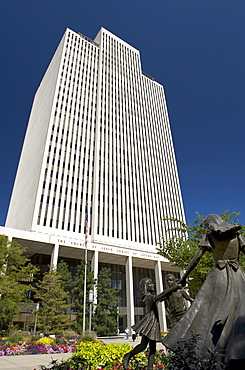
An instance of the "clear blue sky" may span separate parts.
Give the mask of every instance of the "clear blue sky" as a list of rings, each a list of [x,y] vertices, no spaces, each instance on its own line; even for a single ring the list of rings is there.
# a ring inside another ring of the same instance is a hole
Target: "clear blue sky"
[[[245,224],[245,151],[244,147],[245,133],[245,0],[240,0],[0,0],[0,34],[1,48],[0,71],[1,77],[0,92],[1,96],[0,195],[0,226],[4,224],[25,132],[34,94],[57,46],[66,28],[79,32],[93,39],[102,26],[141,51],[142,69],[164,85],[165,89],[184,203],[187,221],[193,222],[196,210],[203,215],[210,213],[220,213],[226,210],[241,212],[240,223]]]

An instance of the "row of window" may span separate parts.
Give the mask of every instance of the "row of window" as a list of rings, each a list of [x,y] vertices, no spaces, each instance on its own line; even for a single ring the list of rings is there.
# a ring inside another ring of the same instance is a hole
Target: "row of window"
[[[136,63],[129,63],[129,59],[125,60],[124,69],[130,65],[131,71],[122,79],[112,79],[116,75],[108,66],[106,72],[112,77],[110,81],[103,76],[101,105],[103,109],[101,113],[100,142],[99,155],[101,156],[99,174],[101,202],[99,202],[97,232],[101,234],[145,242],[154,243],[162,228],[160,219],[152,226],[149,221],[156,216],[163,217],[163,211],[171,212],[176,206],[176,196],[174,192],[178,193],[178,186],[174,184],[176,182],[175,168],[173,153],[169,154],[166,149],[166,142],[170,140],[169,147],[171,147],[171,136],[170,132],[163,134],[160,121],[166,119],[158,106],[164,103],[148,82],[144,86],[137,69],[138,63],[136,53],[132,53]],[[91,136],[95,134],[95,128],[96,118],[91,120],[96,104],[89,95],[91,109],[83,105],[84,114],[77,120],[69,120],[66,112],[72,114],[71,107],[73,103],[71,98],[76,87],[71,85],[69,91],[66,84],[60,104],[57,99],[57,110],[55,116],[60,117],[60,124],[63,118],[63,123],[58,125],[54,149],[52,142],[54,140],[52,135],[49,150],[52,161],[48,159],[47,163],[49,170],[49,185],[45,182],[42,198],[42,202],[46,199],[42,213],[43,220],[47,223],[48,213],[53,226],[55,222],[53,206],[51,213],[47,206],[52,198],[50,191],[57,192],[58,183],[51,187],[53,172],[52,166],[61,166],[59,174],[56,170],[56,178],[59,182],[60,194],[63,194],[63,200],[59,199],[56,224],[76,230],[78,224],[82,224],[77,217],[78,204],[76,199],[83,194],[89,194],[92,201],[93,190],[86,178],[92,180],[94,161],[87,163],[86,159],[88,154],[86,136],[89,130]],[[69,191],[69,201],[68,197],[68,187],[63,185],[66,179],[62,179],[62,168],[66,168],[68,174],[66,178],[71,185],[76,187],[73,192]],[[69,77],[69,81],[79,83],[82,76],[75,77],[78,70],[74,63],[71,69],[72,73]],[[163,161],[158,161],[162,151],[155,148],[163,146],[162,150],[168,155],[168,165],[163,165]],[[152,205],[148,210],[148,206],[159,194],[162,198],[160,207]],[[168,189],[161,187],[167,195],[159,193],[162,178],[168,182]],[[78,117],[82,104],[74,101],[74,114]],[[152,164],[159,169],[159,174],[153,174],[151,170]],[[64,155],[63,150],[69,146],[71,150]],[[120,96],[116,86],[125,94]],[[88,126],[84,132],[85,121],[89,121]],[[129,215],[125,214],[128,206],[131,211]],[[146,212],[150,212],[149,219],[145,219]],[[155,228],[150,237],[148,231]],[[117,146],[117,154],[114,158],[114,151]],[[64,86],[61,80],[60,92]],[[135,64],[136,67],[133,72],[131,67]],[[77,99],[83,95],[75,94]],[[81,154],[84,150],[84,156],[82,161]],[[112,98],[110,102],[107,91]],[[90,88],[91,80],[86,87]],[[69,136],[63,137],[66,132]],[[90,122],[88,112],[91,114]],[[140,181],[141,176],[145,182]],[[66,101],[66,106],[61,104]],[[108,110],[109,102],[112,103]],[[110,171],[106,173],[105,168]]]

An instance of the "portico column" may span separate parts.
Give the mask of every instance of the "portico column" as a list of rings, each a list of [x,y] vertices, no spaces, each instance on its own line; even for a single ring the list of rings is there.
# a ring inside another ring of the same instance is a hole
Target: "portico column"
[[[127,327],[130,328],[135,323],[134,318],[134,294],[133,277],[132,258],[132,256],[128,256],[126,262],[126,288],[127,308]]]
[[[158,260],[155,264],[155,270],[156,288],[156,293],[159,294],[162,292],[163,292],[163,283],[162,279],[161,262],[159,261]],[[165,306],[164,302],[160,302],[159,304],[158,302],[159,319],[161,331],[166,332],[167,330],[166,315]]]
[[[54,268],[56,269],[58,261],[59,249],[59,245],[57,242],[53,247],[52,253],[51,255],[51,259],[50,268]]]
[[[98,277],[98,257],[99,253],[98,250],[95,250],[93,254],[92,259],[91,268],[94,274],[94,279],[97,279]],[[94,291],[94,296],[93,300],[94,304],[97,304],[97,292],[96,287]]]

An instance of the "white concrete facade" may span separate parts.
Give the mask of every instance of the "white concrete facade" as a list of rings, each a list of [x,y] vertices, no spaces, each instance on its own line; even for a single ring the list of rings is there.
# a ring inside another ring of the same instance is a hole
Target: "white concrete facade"
[[[171,217],[185,221],[182,199],[168,115],[163,86],[142,71],[139,51],[102,27],[94,41],[79,33],[67,29],[55,53],[36,93],[29,121],[6,222],[6,231],[15,230],[16,237],[23,232],[28,233],[27,240],[47,238],[52,246],[50,252],[52,265],[56,264],[64,245],[72,254],[84,246],[84,229],[86,212],[88,212],[89,228],[89,243],[94,274],[98,274],[98,264],[102,257],[102,253],[117,256],[118,263],[126,265],[127,314],[129,327],[134,323],[133,290],[133,269],[134,263],[154,269],[158,292],[163,288],[161,270],[171,270],[165,260],[156,253],[156,247],[161,235],[166,237],[166,230],[174,226],[169,222],[163,222],[162,218]]]
[[[154,270],[153,275],[155,279],[157,294],[163,290],[163,272],[167,273],[174,272],[179,273],[179,269],[170,265],[166,259],[150,249],[142,251],[141,247],[136,249],[128,248],[123,248],[111,245],[96,243],[89,241],[87,247],[89,259],[91,262],[92,270],[96,279],[98,275],[98,268],[99,262],[117,264],[122,265],[126,267],[126,287],[127,307],[120,307],[120,313],[127,315],[127,326],[130,327],[135,323],[135,308],[134,299],[135,291],[139,288],[134,284],[133,267],[144,268],[150,270]],[[85,251],[84,243],[80,240],[76,238],[53,235],[45,233],[24,231],[4,227],[0,227],[0,235],[4,235],[8,236],[9,240],[17,242],[26,248],[28,257],[31,257],[36,254],[50,255],[50,266],[56,266],[58,261],[58,257],[63,258],[67,257],[81,260],[84,259]],[[165,308],[164,304],[159,304],[160,321],[162,330],[166,332],[166,321]]]

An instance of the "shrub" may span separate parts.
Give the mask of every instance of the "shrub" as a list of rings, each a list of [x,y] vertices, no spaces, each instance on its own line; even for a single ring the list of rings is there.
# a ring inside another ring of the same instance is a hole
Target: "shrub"
[[[12,331],[14,332],[11,332],[9,336],[6,339],[7,344],[11,345],[12,344],[17,344],[21,342],[24,338],[23,334],[17,331]]]
[[[200,357],[200,354],[197,346],[197,342],[201,340],[200,335],[193,335],[190,339],[186,340],[179,340],[176,347],[175,352],[171,353],[170,355],[166,357],[167,363],[165,369],[170,370],[187,370],[191,369],[196,370],[220,370],[225,368],[221,362],[217,361],[218,352],[214,352],[209,349],[210,357],[204,359]]]
[[[55,339],[55,343],[58,344],[69,344],[69,340],[66,338],[62,336],[57,336]]]
[[[115,365],[116,361],[121,361],[125,353],[129,352],[133,347],[128,344],[114,344],[116,343],[106,345],[101,342],[97,343],[87,342],[80,342],[77,347],[76,353],[71,357],[73,358],[77,356],[77,355],[83,358],[88,365],[88,369],[95,369],[102,366],[104,370],[111,369],[113,365]]]
[[[75,331],[71,330],[65,330],[62,332],[62,336],[68,339],[73,339],[79,337],[80,337]]]
[[[168,364],[168,359],[164,350],[162,349],[158,351],[157,350],[155,357],[155,368],[159,370],[162,369],[166,369],[166,367]],[[148,353],[147,356],[148,358]]]
[[[43,337],[41,338],[36,342],[49,345],[50,344],[54,342],[54,339],[47,337]]]
[[[59,363],[58,364],[56,360],[52,362],[49,367],[42,366],[41,369],[44,370],[52,369],[53,370],[78,370],[82,369],[91,370],[122,370],[122,360],[125,353],[129,352],[132,348],[132,346],[128,344],[108,344],[106,345],[101,342],[97,343],[87,342],[81,342],[78,346],[75,354],[70,358]],[[130,363],[130,367],[135,370],[140,370],[144,369],[147,365],[146,357],[144,353],[140,353],[132,359]]]
[[[95,333],[93,332],[88,332],[90,331],[86,332],[81,336],[80,340],[83,341],[99,342],[99,340],[97,340],[97,337]]]
[[[86,363],[84,363],[82,358],[79,356],[72,360],[71,359],[62,361],[61,363],[58,363],[57,360],[52,360],[52,361],[48,367],[47,367],[43,365],[39,365],[41,369],[42,370],[68,370],[75,369],[79,370],[82,369],[86,369],[88,368]],[[81,362],[82,363],[85,365],[82,367],[80,367]]]
[[[38,335],[30,335],[30,337],[28,339],[32,341],[36,341],[35,342],[39,339]]]

